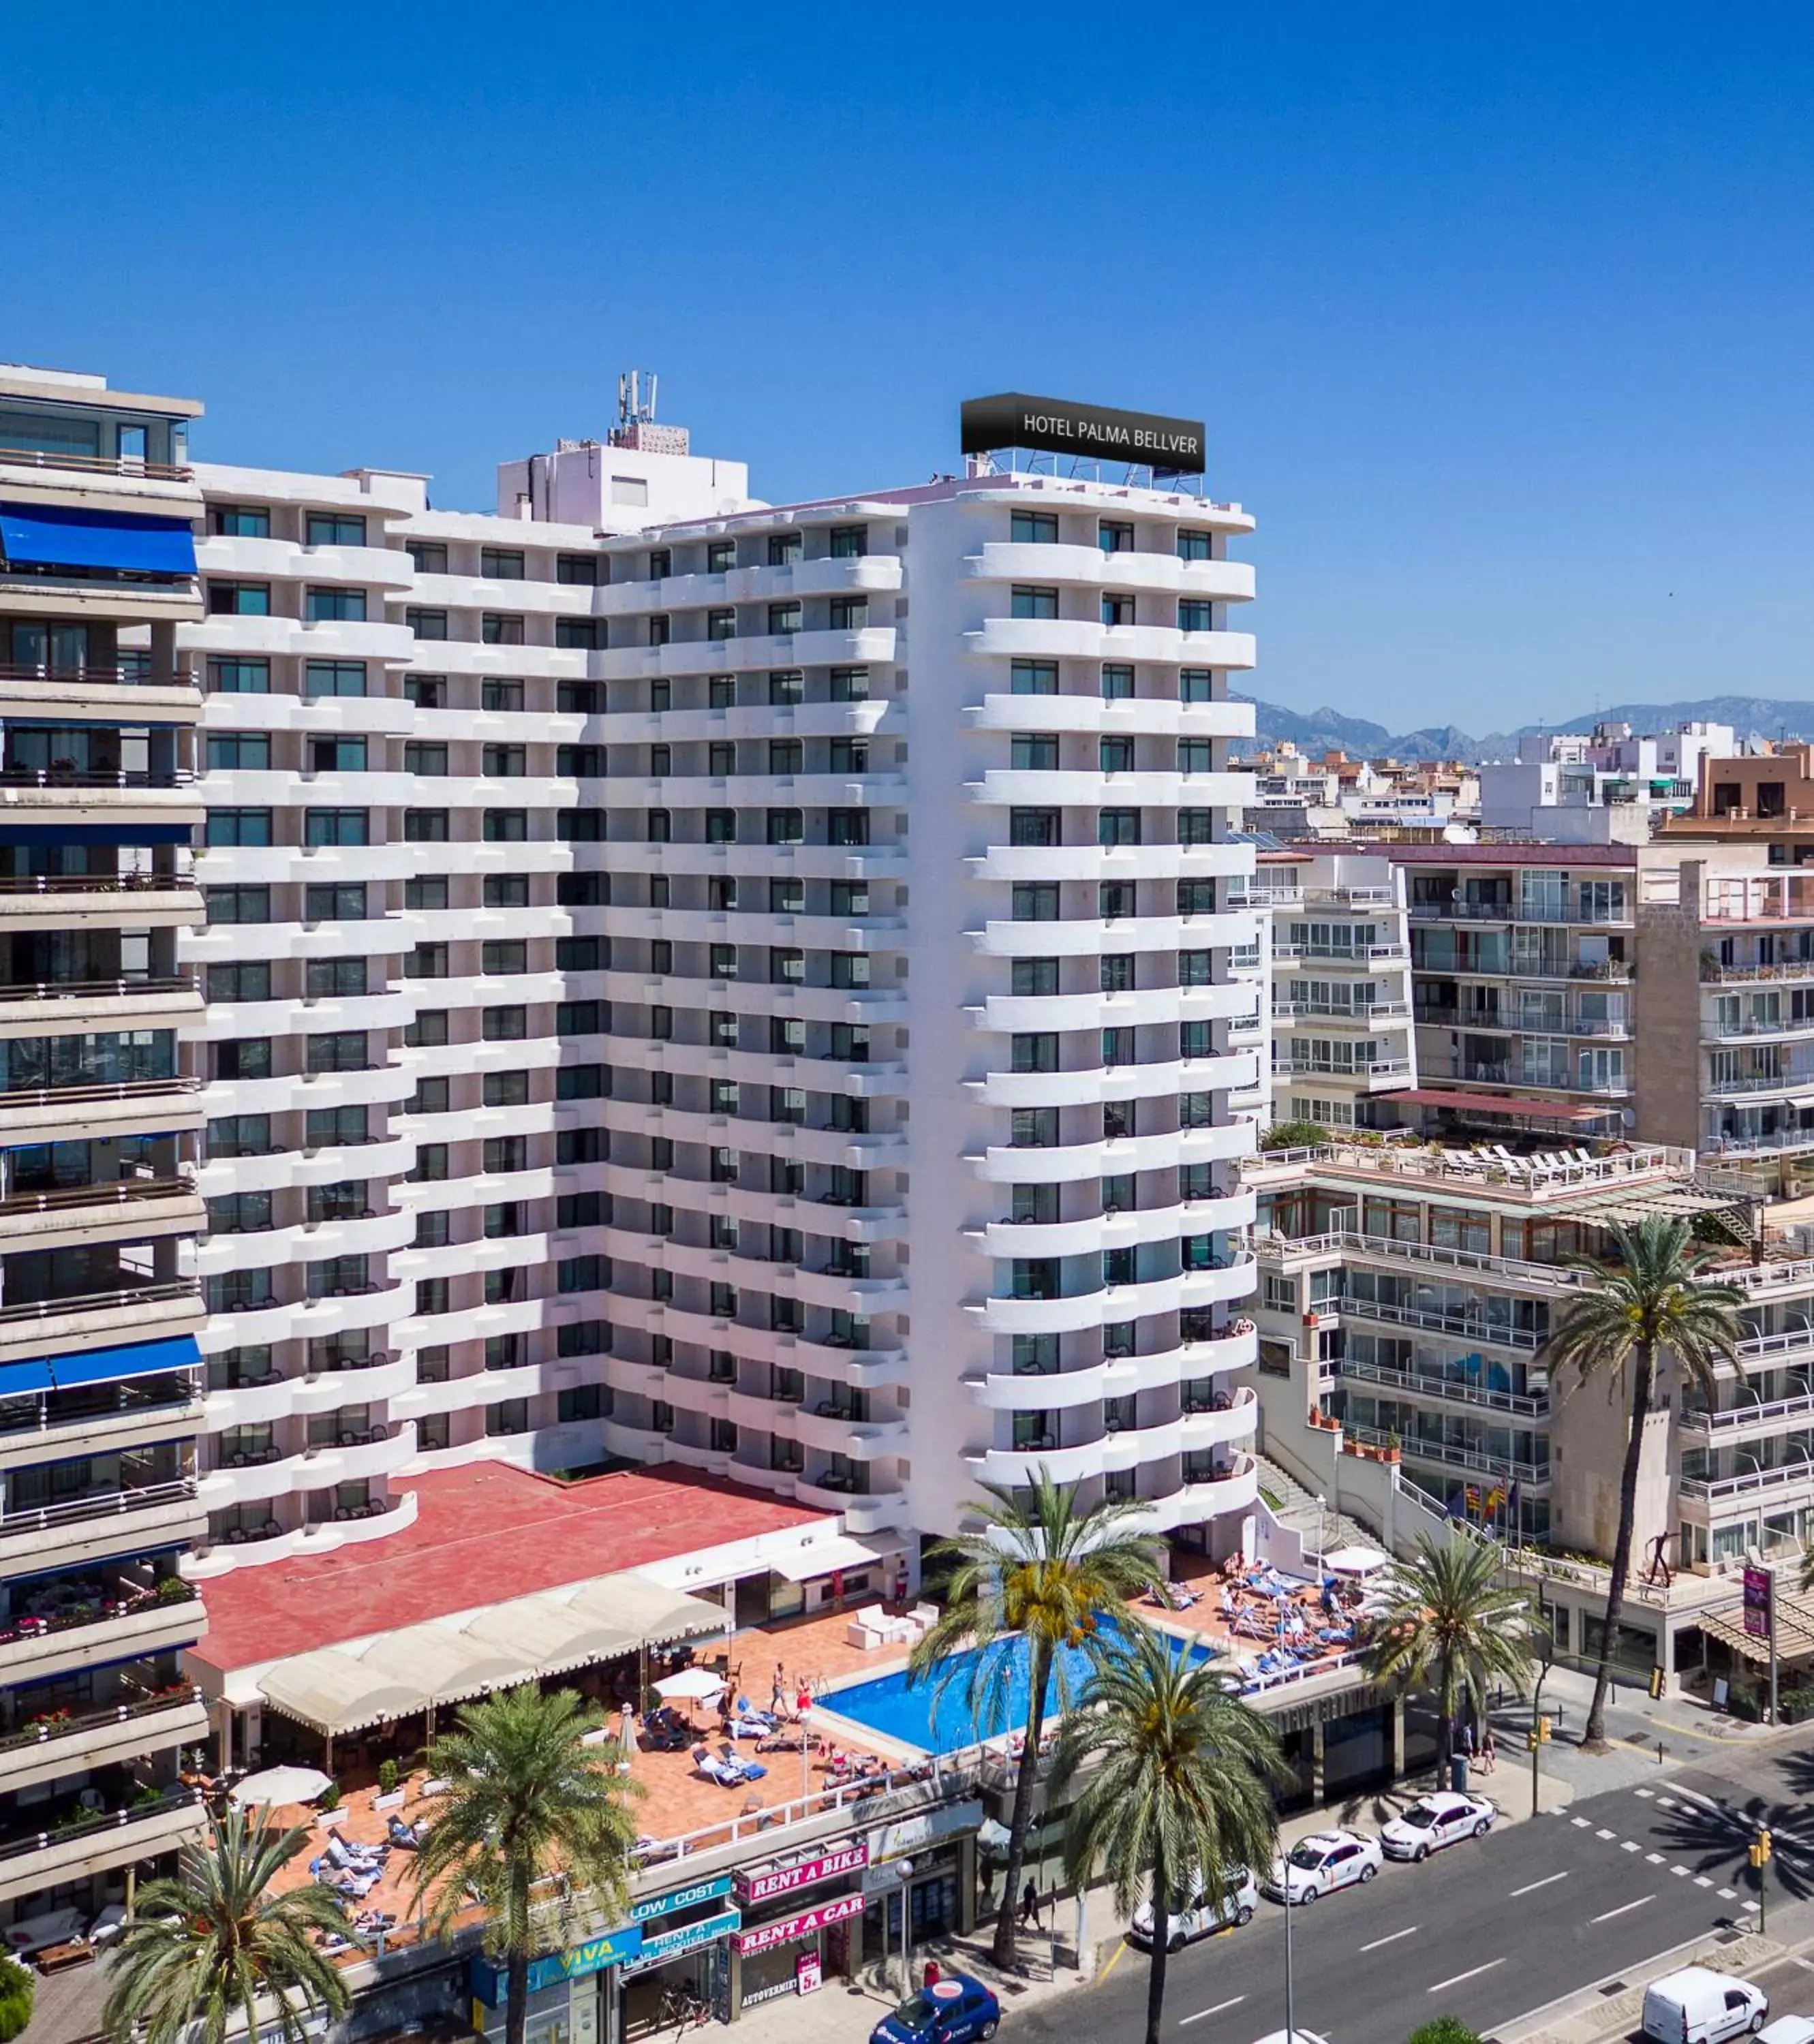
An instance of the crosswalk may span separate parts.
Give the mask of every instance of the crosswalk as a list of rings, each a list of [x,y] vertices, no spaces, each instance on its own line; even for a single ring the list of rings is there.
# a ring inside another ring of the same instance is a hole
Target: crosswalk
[[[1720,1901],[1737,1903],[1743,1914],[1758,1914],[1760,1904],[1754,1899],[1741,1898],[1736,1890],[1699,1871],[1695,1865],[1653,1848],[1647,1842],[1620,1835],[1620,1831],[1578,1814],[1569,1819],[1574,1828],[1588,1832],[1598,1842],[1616,1846],[1621,1853],[1642,1856],[1646,1865],[1666,1868],[1672,1877],[1690,1881],[1696,1888],[1712,1892]],[[1713,1799],[1684,1787],[1669,1792],[1639,1787],[1631,1792],[1635,1797],[1664,1813],[1677,1812],[1684,1817],[1716,1815],[1741,1823],[1746,1820]],[[1792,1850],[1814,1854],[1814,1846],[1790,1834],[1774,1831],[1773,1836]]]

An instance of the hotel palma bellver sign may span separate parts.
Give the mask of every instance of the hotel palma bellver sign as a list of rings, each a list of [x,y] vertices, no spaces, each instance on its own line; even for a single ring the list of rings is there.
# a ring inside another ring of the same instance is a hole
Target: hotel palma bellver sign
[[[966,402],[962,405],[962,450],[967,455],[1019,448],[1147,467],[1171,474],[1201,474],[1205,468],[1204,423],[1197,421],[1095,406],[1013,393]]]

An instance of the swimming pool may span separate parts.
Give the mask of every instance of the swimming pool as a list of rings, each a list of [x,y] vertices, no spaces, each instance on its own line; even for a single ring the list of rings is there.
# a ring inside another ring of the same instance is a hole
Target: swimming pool
[[[980,1657],[977,1648],[953,1658],[945,1692],[934,1700],[941,1670],[910,1687],[905,1669],[826,1693],[820,1700],[825,1711],[844,1716],[892,1740],[926,1751],[946,1754],[1024,1727],[1032,1689],[1025,1642],[1023,1638],[1013,1642],[1004,1708],[980,1723],[973,1717],[963,1691],[967,1672]],[[1064,1647],[1056,1655],[1046,1696],[1047,1723],[1052,1723],[1063,1672],[1074,1696],[1090,1673],[1090,1656],[1083,1647]],[[1219,1658],[1201,1642],[1191,1642],[1186,1649],[1193,1663]],[[1124,1629],[1110,1620],[1097,1636],[1113,1639]]]

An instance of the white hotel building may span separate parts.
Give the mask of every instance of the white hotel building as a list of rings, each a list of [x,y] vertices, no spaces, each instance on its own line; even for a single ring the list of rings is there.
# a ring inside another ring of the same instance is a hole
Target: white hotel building
[[[839,1512],[851,1535],[948,1531],[978,1482],[1019,1483],[1034,1465],[1149,1504],[1158,1527],[1224,1552],[1254,1506],[1251,1288],[1239,1159],[1254,1139],[1229,1098],[1255,1084],[1255,1052],[1230,1040],[1260,997],[1230,962],[1257,934],[1237,824],[1251,783],[1226,766],[1253,713],[1227,695],[1254,647],[1228,620],[1254,582],[1229,550],[1254,521],[1189,494],[1040,474],[978,472],[917,488],[774,509],[751,501],[742,466],[687,456],[683,436],[645,426],[501,469],[498,517],[430,511],[422,479],[379,471],[317,476],[203,467],[205,620],[179,633],[204,683],[206,928],[183,939],[203,979],[207,1405],[199,1576],[374,1538],[407,1521],[417,1473],[487,1457],[551,1471],[668,1460]]]

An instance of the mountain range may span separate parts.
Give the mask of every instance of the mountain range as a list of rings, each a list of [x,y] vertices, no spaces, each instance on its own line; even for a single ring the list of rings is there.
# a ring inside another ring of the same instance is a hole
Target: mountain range
[[[1739,737],[1814,737],[1814,702],[1729,694],[1669,703],[1635,702],[1615,705],[1568,719],[1473,736],[1453,724],[1394,733],[1384,725],[1325,707],[1305,714],[1256,698],[1243,698],[1255,702],[1258,740],[1268,746],[1288,740],[1309,755],[1338,749],[1356,759],[1389,757],[1408,761],[1455,759],[1471,762],[1513,757],[1520,736],[1537,730],[1566,733],[1590,732],[1598,722],[1625,722],[1639,732],[1655,732],[1689,720],[1731,724]]]

